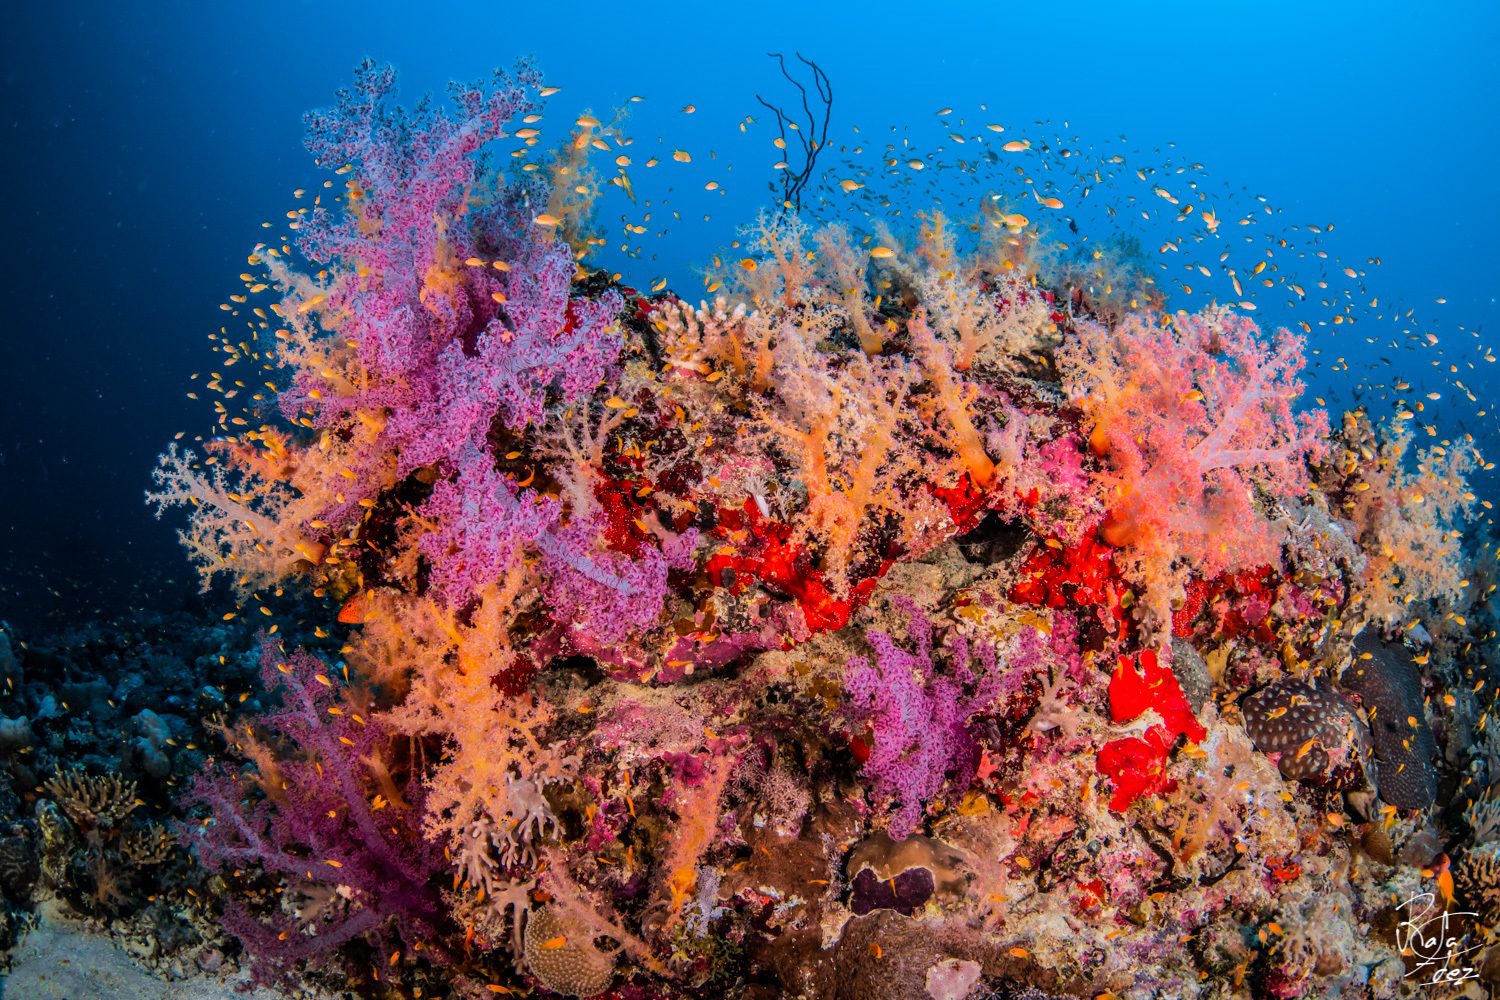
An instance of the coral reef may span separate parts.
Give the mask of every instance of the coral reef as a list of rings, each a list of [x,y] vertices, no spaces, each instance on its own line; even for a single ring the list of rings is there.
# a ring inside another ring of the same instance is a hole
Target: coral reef
[[[1174,312],[1141,269],[1093,257],[1051,261],[1025,215],[986,205],[960,224],[935,209],[860,231],[783,211],[762,215],[716,262],[697,306],[659,285],[646,296],[596,264],[587,151],[629,159],[621,129],[585,113],[556,155],[529,160],[543,91],[532,67],[402,110],[390,71],[367,63],[335,107],[308,117],[308,145],[333,191],[249,261],[245,341],[224,350],[269,365],[271,380],[200,449],[164,454],[150,501],[188,510],[182,538],[204,578],[271,617],[268,594],[303,601],[297,634],[265,633],[256,698],[202,737],[214,760],[178,760],[173,721],[139,711],[129,720],[127,773],[53,767],[24,846],[0,840],[0,869],[77,889],[80,868],[185,864],[127,789],[196,770],[177,829],[247,963],[261,980],[375,996],[838,997],[1089,996],[1396,996],[1402,988],[1401,903],[1429,891],[1494,911],[1493,823],[1453,805],[1500,781],[1500,754],[1479,672],[1495,635],[1462,538],[1473,443],[1450,441],[1408,463],[1409,432],[1298,408],[1306,343],[1226,305]],[[5,704],[0,740],[27,789],[43,777],[20,760],[49,715]],[[120,895],[98,874],[90,884],[105,909]]]
[[[181,847],[173,828],[182,791],[203,766],[211,731],[203,722],[235,702],[255,711],[263,705],[246,652],[252,632],[238,621],[206,624],[203,617],[185,614],[162,617],[141,609],[124,626],[95,622],[27,640],[0,624],[0,665],[5,669],[0,711],[9,721],[0,774],[0,888],[5,895],[4,946],[41,920],[60,934],[76,928],[106,933],[129,959],[170,980],[234,973],[239,945],[219,924],[208,874]]]

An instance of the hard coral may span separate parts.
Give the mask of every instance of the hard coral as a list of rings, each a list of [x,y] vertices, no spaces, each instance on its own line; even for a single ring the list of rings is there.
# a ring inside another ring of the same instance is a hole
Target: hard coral
[[[136,782],[123,780],[119,775],[92,775],[75,770],[53,776],[44,786],[74,823],[88,831],[100,826],[112,827],[137,807]]]
[[[1247,731],[1260,751],[1279,754],[1278,764],[1282,774],[1290,779],[1334,784],[1339,787],[1355,787],[1363,781],[1370,749],[1370,733],[1351,705],[1336,692],[1320,690],[1296,679],[1279,679],[1240,702]]]
[[[569,997],[590,997],[605,991],[614,977],[615,958],[613,954],[602,950],[594,944],[592,932],[587,928],[574,924],[551,907],[543,907],[530,912],[524,934],[524,958],[527,968],[549,991]]]
[[[1377,787],[1382,800],[1401,809],[1422,809],[1432,804],[1437,796],[1436,745],[1427,719],[1421,677],[1410,653],[1400,643],[1383,641],[1374,629],[1367,629],[1354,643],[1354,659],[1342,676],[1341,685],[1358,696],[1370,718],[1376,763]]]

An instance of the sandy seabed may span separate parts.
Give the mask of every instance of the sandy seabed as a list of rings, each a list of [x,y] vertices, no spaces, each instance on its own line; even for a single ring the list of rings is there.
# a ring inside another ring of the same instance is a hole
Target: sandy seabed
[[[42,905],[38,920],[13,952],[11,971],[0,979],[0,997],[4,1000],[201,1000],[227,1000],[232,997],[247,1000],[279,1000],[283,995],[262,989],[243,991],[243,977],[220,978],[201,973],[183,980],[167,981],[140,967],[110,939],[58,913],[54,907]]]

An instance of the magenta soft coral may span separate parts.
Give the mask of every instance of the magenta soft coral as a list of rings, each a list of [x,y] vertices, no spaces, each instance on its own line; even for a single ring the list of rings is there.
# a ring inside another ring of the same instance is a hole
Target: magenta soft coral
[[[363,454],[349,456],[349,468],[327,470],[343,478],[341,503],[323,515],[335,527],[363,513],[356,504],[420,467],[455,463],[465,448],[482,447],[497,418],[515,430],[539,421],[549,403],[575,401],[594,391],[612,370],[622,345],[616,321],[624,299],[612,289],[591,300],[571,295],[575,263],[569,247],[531,224],[528,196],[546,193],[503,187],[490,204],[479,204],[477,151],[502,135],[509,120],[530,110],[539,78],[525,65],[511,78],[498,74],[494,86],[454,88],[455,114],[426,101],[409,111],[393,106],[394,73],[366,62],[336,108],[309,115],[307,145],[325,167],[348,169],[346,210],[315,209],[301,224],[301,249],[315,264],[336,265],[341,278],[297,308],[320,314],[352,348],[357,363],[340,371],[324,365],[306,366],[280,400],[283,413],[294,420],[306,412],[313,427],[335,431],[358,420],[381,428]]]
[[[545,196],[545,189],[513,186],[480,200],[476,151],[500,136],[510,118],[530,110],[537,78],[527,67],[493,86],[455,89],[456,115],[426,102],[407,112],[391,105],[394,74],[367,63],[335,109],[308,116],[309,147],[325,166],[350,165],[347,209],[338,215],[319,208],[303,223],[302,250],[341,274],[317,308],[356,355],[343,370],[307,364],[280,403],[288,416],[306,412],[311,425],[346,441],[340,460],[306,464],[326,481],[335,505],[319,515],[336,530],[348,530],[381,493],[420,468],[437,480],[417,513],[429,524],[419,543],[435,593],[451,608],[460,608],[525,564],[539,567],[528,582],[546,587],[554,617],[589,647],[619,645],[630,631],[650,625],[661,612],[668,564],[684,564],[694,536],[678,536],[665,550],[641,545],[630,559],[610,551],[605,523],[522,486],[499,469],[492,441],[506,429],[519,436],[543,423],[550,409],[584,401],[612,375],[619,355],[622,296],[610,289],[593,299],[572,295],[576,264],[569,246],[533,225],[527,199]]]
[[[869,725],[873,740],[863,769],[879,798],[894,805],[888,829],[892,838],[902,839],[918,828],[926,804],[936,797],[951,774],[957,787],[966,787],[974,775],[979,748],[969,728],[970,720],[993,704],[1001,688],[994,647],[981,643],[972,645],[962,637],[950,637],[939,654],[934,648],[934,625],[909,599],[892,597],[892,604],[909,619],[906,647],[883,632],[873,630],[866,634],[876,660],[856,656],[847,663],[844,684],[848,700],[847,713],[860,725]]]
[[[222,872],[261,871],[281,880],[284,892],[341,901],[322,908],[323,915],[302,925],[279,911],[262,916],[234,898],[227,905],[223,923],[250,952],[258,978],[277,981],[289,975],[298,963],[331,953],[357,937],[384,946],[394,939],[438,958],[444,909],[435,881],[444,863],[416,828],[419,810],[410,803],[386,799],[381,793],[383,734],[378,726],[342,704],[321,660],[301,650],[288,656],[271,637],[262,638],[261,667],[266,689],[281,691],[282,707],[255,720],[249,742],[261,774],[250,780],[241,768],[223,761],[197,776],[188,803],[207,809],[207,819],[184,830],[184,839],[204,865]]]

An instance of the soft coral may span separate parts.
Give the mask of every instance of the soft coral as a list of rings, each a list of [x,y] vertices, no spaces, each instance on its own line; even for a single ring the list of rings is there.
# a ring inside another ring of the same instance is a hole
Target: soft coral
[[[1105,482],[1110,512],[1100,528],[1105,541],[1128,550],[1130,574],[1147,589],[1145,603],[1162,627],[1169,621],[1169,599],[1187,562],[1208,576],[1278,561],[1278,528],[1252,505],[1254,489],[1274,498],[1298,496],[1308,488],[1307,461],[1323,454],[1326,417],[1322,412],[1294,414],[1290,406],[1303,387],[1296,377],[1304,363],[1301,341],[1283,328],[1266,344],[1252,320],[1216,306],[1196,315],[1181,313],[1157,320],[1132,314],[1114,330],[1083,322],[1058,358],[1067,390],[1091,419],[1090,448],[1110,464]]]
[[[1105,744],[1097,755],[1096,772],[1111,777],[1114,787],[1109,808],[1122,812],[1141,796],[1174,790],[1177,782],[1166,774],[1166,765],[1179,735],[1197,743],[1205,738],[1207,732],[1194,716],[1172,670],[1160,663],[1153,649],[1145,649],[1136,660],[1126,656],[1120,657],[1109,687],[1110,717],[1117,723],[1133,721],[1147,711],[1154,711],[1161,720],[1147,728],[1143,736],[1122,737]]]
[[[852,657],[846,666],[845,685],[849,714],[860,724],[868,723],[874,737],[863,769],[880,797],[898,804],[889,824],[890,836],[900,840],[918,827],[925,805],[938,794],[950,773],[958,779],[958,787],[965,787],[974,775],[978,749],[969,721],[992,705],[1001,691],[995,648],[981,642],[971,645],[964,637],[951,637],[935,656],[933,623],[907,598],[892,598],[892,605],[909,617],[907,649],[883,632],[871,630],[866,637],[875,654],[875,663],[864,657]]]
[[[248,789],[241,769],[223,763],[197,776],[189,800],[209,811],[206,821],[185,831],[185,839],[205,866],[222,871],[259,870],[280,879],[287,893],[345,899],[348,907],[329,907],[313,927],[299,926],[282,913],[263,919],[237,900],[229,902],[223,923],[249,950],[259,979],[285,979],[297,963],[331,953],[353,939],[397,937],[408,946],[430,947],[438,939],[443,910],[434,878],[444,865],[410,820],[415,811],[380,795],[381,782],[390,780],[381,759],[384,735],[379,725],[342,706],[322,662],[303,650],[287,656],[274,640],[263,638],[260,667],[267,689],[281,689],[284,706],[257,719],[240,747],[259,764],[258,793]],[[257,728],[277,742],[273,745],[253,734]]]

